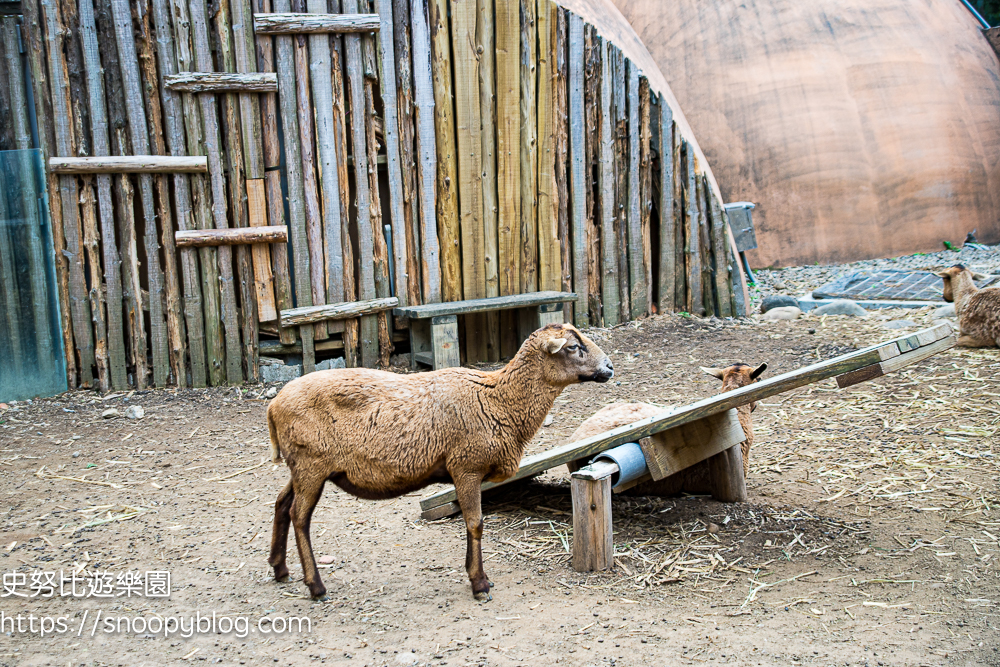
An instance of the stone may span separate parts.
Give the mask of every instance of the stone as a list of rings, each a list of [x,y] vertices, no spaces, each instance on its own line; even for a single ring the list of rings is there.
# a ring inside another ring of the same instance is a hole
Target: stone
[[[344,358],[340,357],[341,358],[327,359],[316,364],[316,370],[319,371],[337,369],[344,369],[346,366]]]
[[[273,399],[277,394],[278,392],[276,388],[274,387],[269,387],[265,393],[265,397],[269,399]]]
[[[145,415],[144,408],[137,405],[133,405],[128,408],[125,413],[125,417],[132,420],[142,419]]]
[[[904,319],[899,320],[894,320],[886,322],[881,326],[887,329],[903,329],[915,327],[918,325],[910,320]]]
[[[268,365],[261,367],[261,377],[264,382],[287,382],[302,376],[302,365]]]
[[[772,284],[773,289],[778,290],[783,290],[786,288],[786,284],[783,281],[779,280],[775,280]]]
[[[707,527],[707,532],[714,535],[720,533],[720,527],[715,523],[709,523]]]
[[[317,564],[331,564],[335,561],[335,557],[330,555],[325,555],[317,558]]]
[[[768,295],[762,300],[761,307],[761,314],[765,313],[774,308],[781,307],[798,307],[798,301],[793,297],[785,295]]]
[[[117,409],[113,408],[105,409],[101,414],[102,419],[111,419],[120,416],[120,414]]]
[[[78,458],[81,454],[81,452],[80,451],[76,451],[72,453],[72,457],[74,458]]]
[[[831,315],[839,315],[861,317],[867,317],[867,311],[852,300],[844,299],[838,299],[818,307],[811,311],[810,313],[818,316]]]
[[[768,321],[795,320],[802,316],[802,312],[797,306],[784,306],[771,309],[762,316],[762,319]]]
[[[948,318],[952,318],[956,317],[955,305],[952,303],[938,308],[934,311],[933,316],[935,319]]]
[[[543,426],[547,427],[551,425],[553,421],[554,418],[552,414],[547,414],[543,422]]]

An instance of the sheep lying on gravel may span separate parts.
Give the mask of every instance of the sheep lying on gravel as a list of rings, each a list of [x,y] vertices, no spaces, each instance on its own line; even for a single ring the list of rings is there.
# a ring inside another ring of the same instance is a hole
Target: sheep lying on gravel
[[[574,442],[666,412],[668,408],[642,403],[616,403],[604,407],[582,423],[567,442]],[[755,368],[740,363],[721,369],[700,367],[703,372],[723,380],[722,392],[727,392],[753,383],[765,371],[768,364],[764,363]],[[755,402],[737,408],[738,418],[746,436],[746,440],[741,446],[743,456],[744,476],[748,477],[749,465],[749,451],[753,443],[753,433],[751,412],[757,407]],[[586,461],[577,461],[569,465],[571,472],[582,466]],[[673,488],[661,484],[659,488],[664,489]]]
[[[702,371],[723,381],[722,389],[723,393],[754,383],[767,368],[767,363],[762,363],[756,368],[740,363],[723,368],[712,368],[700,367]],[[749,404],[737,407],[738,418],[747,439],[741,445],[745,480],[748,476],[749,470],[749,453],[754,441],[752,418],[751,414],[756,407],[756,401]]]
[[[1000,288],[995,287],[979,289],[972,280],[980,280],[987,277],[973,272],[961,264],[956,264],[948,269],[934,274],[944,279],[943,294],[945,301],[954,302],[960,331],[957,345],[965,347],[1000,347]]]
[[[490,583],[484,571],[481,550],[483,528],[480,487],[483,480],[498,482],[515,475],[527,444],[539,429],[557,397],[570,384],[589,381],[606,382],[613,376],[613,367],[605,352],[570,324],[550,324],[532,334],[505,368],[492,372],[457,367],[409,375],[366,369],[330,370],[308,374],[287,384],[267,408],[273,461],[286,460],[292,478],[276,500],[270,560],[277,581],[287,581],[286,553],[289,521],[294,528],[306,586],[315,599],[326,594],[315,563],[309,536],[310,518],[327,479],[358,498],[373,499],[394,498],[434,483],[454,482],[467,529],[466,567],[476,600],[490,600]]]

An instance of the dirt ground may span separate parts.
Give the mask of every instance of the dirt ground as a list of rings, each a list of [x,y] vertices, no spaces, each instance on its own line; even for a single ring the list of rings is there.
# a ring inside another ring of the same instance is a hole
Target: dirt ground
[[[5,493],[0,568],[5,577],[0,613],[24,617],[24,631],[4,619],[0,665],[152,665],[172,663],[394,665],[697,665],[998,665],[1000,475],[1000,350],[952,350],[878,380],[840,391],[833,380],[768,399],[757,407],[747,505],[724,505],[707,498],[614,498],[616,566],[611,572],[579,574],[568,565],[571,538],[569,480],[564,468],[486,500],[486,570],[496,584],[490,604],[473,601],[463,567],[464,526],[460,519],[420,521],[417,494],[385,502],[358,501],[329,485],[313,520],[313,542],[331,598],[323,603],[307,599],[296,554],[290,543],[291,583],[275,584],[266,563],[274,498],[287,479],[287,470],[268,462],[265,386],[222,390],[160,390],[105,396],[83,391],[15,405],[0,413],[0,492]],[[679,405],[717,392],[718,381],[700,373],[697,366],[768,362],[767,377],[901,334],[883,324],[905,316],[923,327],[931,323],[930,311],[882,311],[862,320],[807,318],[790,323],[731,323],[666,316],[590,333],[614,361],[617,377],[610,384],[573,386],[555,404],[552,423],[539,432],[529,452],[560,444],[588,416],[607,403],[627,400]],[[170,598],[130,596],[119,579],[112,598],[53,596],[31,582],[48,571],[84,579],[94,572],[170,572]],[[155,623],[212,614],[248,620],[247,633],[164,634]],[[65,622],[45,634],[27,629],[29,614]],[[104,410],[144,407],[142,419],[101,418]],[[289,617],[310,619],[311,631],[278,632]]]

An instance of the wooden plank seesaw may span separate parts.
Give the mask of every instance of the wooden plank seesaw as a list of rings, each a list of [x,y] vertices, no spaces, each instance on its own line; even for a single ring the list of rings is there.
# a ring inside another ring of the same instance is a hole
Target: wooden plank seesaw
[[[770,378],[729,392],[725,392],[579,441],[568,443],[523,459],[516,474],[501,483],[486,482],[481,486],[484,492],[515,481],[535,476],[557,466],[593,457],[625,443],[638,443],[645,459],[647,472],[619,491],[644,481],[664,479],[708,459],[713,497],[723,502],[738,502],[746,500],[746,488],[742,473],[742,455],[739,445],[745,438],[738,424],[735,408],[829,378],[836,378],[842,388],[895,371],[953,347],[958,337],[949,323],[943,323],[934,327]],[[601,459],[572,473],[574,532],[573,566],[581,571],[610,567],[614,548],[610,543],[611,510],[610,491],[619,469],[616,464]],[[461,512],[453,486],[421,500],[422,519],[442,518]]]

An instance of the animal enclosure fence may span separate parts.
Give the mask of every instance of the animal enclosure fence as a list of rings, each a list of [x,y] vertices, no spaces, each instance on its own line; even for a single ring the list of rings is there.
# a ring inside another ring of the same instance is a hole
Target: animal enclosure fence
[[[21,17],[3,18],[0,113],[31,115],[32,141],[46,157],[48,200],[69,386],[111,388],[232,384],[259,378],[259,356],[301,355],[307,373],[318,355],[343,356],[347,365],[384,366],[408,323],[387,311],[393,297],[400,306],[558,290],[579,295],[566,317],[579,325],[611,326],[652,312],[678,310],[726,317],[743,313],[724,209],[692,146],[673,121],[674,111],[633,62],[582,18],[547,0],[138,0],[24,0]],[[466,361],[494,361],[514,353],[518,344],[516,314],[476,313],[461,317]],[[320,304],[344,304],[345,318],[298,324],[281,312]],[[12,147],[13,139],[0,132],[0,149]]]

